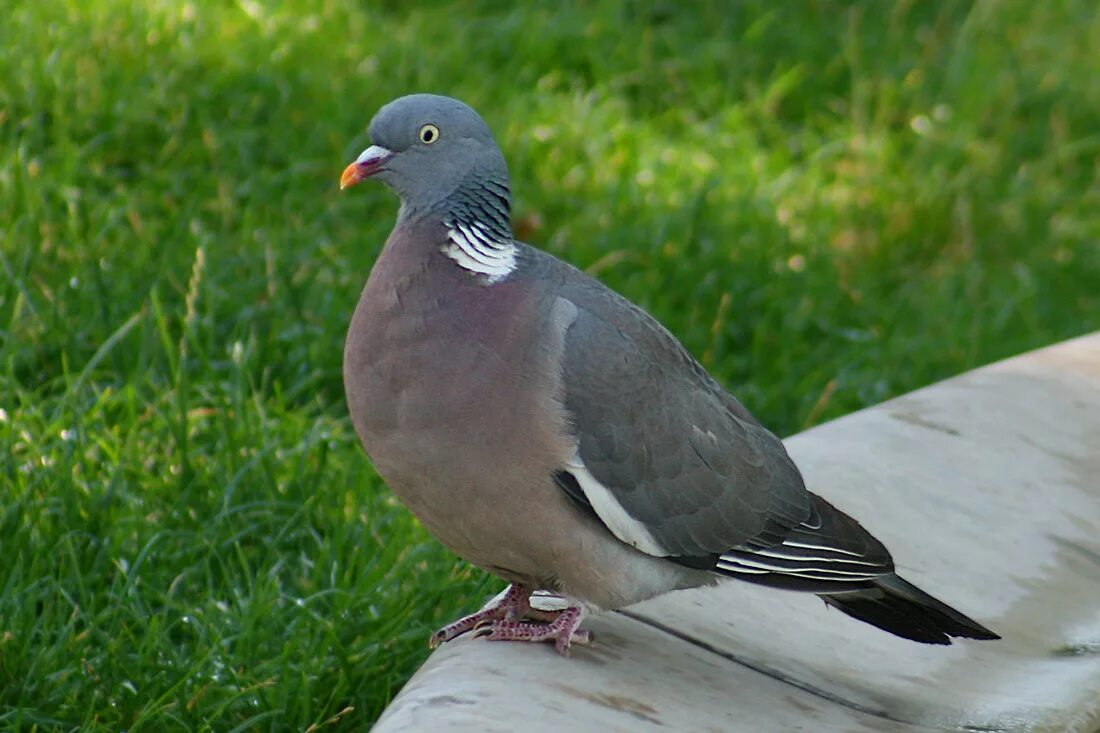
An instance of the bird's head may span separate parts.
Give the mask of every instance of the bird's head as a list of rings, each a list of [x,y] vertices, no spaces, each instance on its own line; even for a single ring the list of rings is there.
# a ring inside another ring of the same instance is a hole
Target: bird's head
[[[508,181],[507,166],[488,126],[478,113],[466,104],[448,97],[429,94],[415,94],[398,98],[382,107],[370,122],[369,135],[373,144],[361,153],[344,171],[340,182],[341,188],[347,188],[369,178],[381,180],[397,192],[405,207],[421,211],[431,210],[464,189],[490,181],[507,189]]]

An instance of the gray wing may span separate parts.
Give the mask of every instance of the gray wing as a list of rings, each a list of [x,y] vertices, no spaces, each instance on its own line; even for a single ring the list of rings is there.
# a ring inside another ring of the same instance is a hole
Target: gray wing
[[[763,428],[737,400],[723,390],[669,332],[639,307],[578,272],[559,283],[558,297],[571,306],[562,365],[565,407],[571,418],[578,455],[568,468],[585,501],[619,539],[652,554],[687,557],[717,555],[747,543],[765,547],[775,545],[814,514],[811,497],[779,438]]]

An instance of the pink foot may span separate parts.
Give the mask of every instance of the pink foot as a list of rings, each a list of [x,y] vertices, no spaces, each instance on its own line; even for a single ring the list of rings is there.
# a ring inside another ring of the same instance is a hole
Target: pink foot
[[[584,645],[591,642],[591,632],[578,629],[583,615],[580,607],[572,606],[556,613],[556,617],[548,623],[538,623],[508,620],[482,620],[474,634],[490,641],[519,641],[538,642],[553,641],[559,654],[569,656],[571,643]]]
[[[478,612],[464,617],[444,627],[431,636],[429,646],[434,648],[484,624],[500,620],[519,621],[528,616],[550,614],[556,616],[556,612],[542,612],[531,608],[530,599],[533,589],[522,584],[512,584],[500,600]]]

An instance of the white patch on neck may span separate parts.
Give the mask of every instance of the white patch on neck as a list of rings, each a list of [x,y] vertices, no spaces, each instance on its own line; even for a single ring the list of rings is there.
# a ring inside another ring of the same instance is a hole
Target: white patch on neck
[[[448,243],[442,247],[442,251],[462,268],[485,277],[488,284],[496,283],[516,269],[516,248],[513,243],[498,240],[491,235],[484,226],[476,222],[469,225],[449,222],[445,222],[448,227]]]

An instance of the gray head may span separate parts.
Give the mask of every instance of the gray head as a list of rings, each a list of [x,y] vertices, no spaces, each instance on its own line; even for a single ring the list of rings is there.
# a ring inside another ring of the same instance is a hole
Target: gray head
[[[503,227],[510,236],[510,196],[507,166],[487,124],[473,108],[453,98],[428,94],[415,94],[398,98],[381,108],[370,123],[369,132],[372,143],[344,172],[340,187],[345,188],[368,178],[381,180],[397,192],[402,201],[402,215],[416,217],[435,213],[445,218],[474,219],[485,222],[494,229]]]

